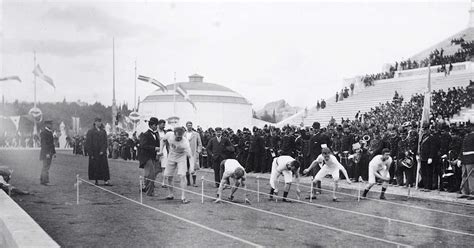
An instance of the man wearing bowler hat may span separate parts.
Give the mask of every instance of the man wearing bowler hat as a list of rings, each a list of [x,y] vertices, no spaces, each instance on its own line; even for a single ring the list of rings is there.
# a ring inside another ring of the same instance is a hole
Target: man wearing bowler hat
[[[143,190],[146,192],[147,196],[154,196],[154,191],[155,187],[154,182],[158,173],[161,172],[162,169],[160,165],[160,161],[158,160],[157,155],[160,150],[160,136],[158,132],[158,128],[159,120],[152,116],[148,122],[149,128],[140,138],[139,168],[144,169],[145,187]]]
[[[216,136],[209,140],[206,149],[211,159],[215,177],[215,186],[218,187],[221,180],[220,173],[220,164],[223,160],[227,158],[227,153],[232,152],[233,146],[228,138],[222,136],[222,128],[216,126],[215,130]]]
[[[47,186],[51,186],[49,179],[49,171],[52,161],[53,156],[56,154],[54,143],[52,127],[52,121],[47,119],[44,123],[44,130],[42,130],[40,134],[41,144],[40,157],[40,161],[43,161],[43,166],[40,178],[40,184]]]

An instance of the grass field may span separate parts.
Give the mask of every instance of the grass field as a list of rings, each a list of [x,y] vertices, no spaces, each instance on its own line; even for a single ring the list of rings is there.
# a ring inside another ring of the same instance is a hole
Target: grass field
[[[405,197],[388,195],[388,201],[399,205],[367,200],[359,201],[352,196],[339,195],[340,202],[332,202],[330,192],[319,195],[312,205],[297,202],[289,203],[269,201],[264,194],[257,203],[257,194],[249,193],[253,205],[222,203],[217,205],[207,197],[202,205],[200,195],[186,194],[192,203],[183,206],[178,200],[164,201],[167,191],[159,187],[155,198],[143,196],[143,203],[151,207],[262,246],[279,247],[392,247],[399,245],[434,247],[471,247],[474,242],[474,206],[434,201],[414,199],[407,201]],[[76,206],[76,174],[87,180],[87,157],[59,154],[53,163],[50,173],[51,182],[57,185],[46,187],[39,184],[41,164],[38,160],[39,151],[29,150],[18,150],[10,151],[0,150],[0,164],[7,165],[14,169],[12,184],[34,194],[25,196],[13,196],[14,200],[30,214],[51,237],[64,247],[239,247],[251,245],[222,235],[170,216],[84,183],[80,184],[80,204]],[[112,186],[105,189],[139,202],[139,176],[143,174],[136,164],[120,161],[109,160]],[[213,183],[204,182],[204,195],[214,197],[216,193]],[[269,193],[268,180],[260,179],[260,192]],[[247,187],[251,190],[257,190],[256,178],[249,178]],[[200,170],[198,177],[204,176],[206,180],[212,180],[213,174]],[[240,189],[236,195],[237,202],[244,200]],[[187,190],[201,193],[201,186],[197,188],[188,187]],[[355,191],[343,190],[343,192],[355,195]],[[296,197],[293,189],[289,197]],[[370,197],[375,198],[379,195],[374,193]],[[438,212],[418,208],[439,210]],[[230,194],[228,189],[223,195]],[[161,182],[161,173],[157,180]]]

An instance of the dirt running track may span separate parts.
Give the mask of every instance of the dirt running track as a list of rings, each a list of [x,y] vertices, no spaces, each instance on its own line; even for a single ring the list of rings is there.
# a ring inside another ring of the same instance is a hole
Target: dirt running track
[[[10,166],[14,171],[12,184],[34,194],[26,196],[13,196],[14,200],[30,214],[49,235],[64,247],[244,247],[248,245],[201,228],[144,207],[116,196],[84,183],[80,185],[80,204],[76,206],[76,190],[74,186],[76,173],[87,180],[87,157],[60,154],[54,159],[50,174],[51,181],[55,186],[44,187],[39,184],[41,164],[38,160],[39,151],[27,150],[0,150],[0,164]],[[315,223],[407,245],[426,247],[470,247],[474,242],[474,205],[457,205],[424,200],[411,200],[407,202],[390,195],[388,201],[453,212],[468,216],[458,216],[371,201],[360,201],[348,196],[339,196],[340,202],[332,202],[329,193],[318,196],[314,203],[374,215],[465,233],[460,234],[354,214],[326,208],[298,203],[268,202],[263,195],[259,204],[255,193],[251,195],[252,207]],[[325,228],[225,203],[215,204],[208,198],[202,205],[200,196],[187,194],[192,203],[183,206],[177,201],[165,201],[166,191],[160,188],[156,197],[144,199],[144,203],[151,206],[263,246],[278,247],[396,247],[396,245]],[[118,160],[109,160],[110,169],[113,186],[108,189],[135,200],[139,200],[138,177],[144,173],[136,165]],[[205,183],[205,195],[214,196],[216,191],[210,183]],[[248,189],[256,190],[256,179],[248,179]],[[261,181],[261,191],[268,192],[269,187],[267,181]],[[210,180],[214,177],[208,173],[199,172],[198,179],[203,175]],[[243,200],[242,190],[235,195],[237,200]],[[201,192],[201,187],[187,189]],[[295,197],[294,192],[290,192],[290,197]]]

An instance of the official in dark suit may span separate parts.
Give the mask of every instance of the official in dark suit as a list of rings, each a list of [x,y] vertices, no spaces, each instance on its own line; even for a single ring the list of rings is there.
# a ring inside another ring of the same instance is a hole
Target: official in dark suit
[[[87,133],[86,138],[86,144],[85,146],[89,156],[89,168],[88,172],[89,176],[89,180],[95,180],[95,184],[98,185],[98,180],[103,180],[105,186],[112,186],[109,182],[110,178],[110,175],[107,157],[107,135],[103,127],[101,118],[95,118],[93,126]]]
[[[155,187],[154,182],[158,173],[161,172],[161,167],[160,162],[157,158],[157,154],[160,149],[160,139],[158,131],[157,133],[158,123],[158,119],[152,116],[148,122],[149,128],[146,132],[140,135],[140,142],[139,163],[139,167],[144,169],[145,186],[144,190],[148,196],[153,196]]]
[[[219,188],[220,178],[220,164],[222,160],[226,159],[229,152],[233,152],[234,148],[231,143],[229,139],[225,137],[222,137],[222,129],[219,127],[215,128],[216,136],[210,139],[208,143],[206,148],[208,153],[208,155],[211,159],[215,177],[215,186]]]
[[[434,169],[433,159],[438,155],[434,154],[438,152],[435,149],[436,144],[435,143],[434,138],[429,129],[429,123],[423,123],[423,132],[420,145],[420,155],[419,153],[421,164],[421,175],[424,188],[423,192],[424,191],[429,191],[432,189]]]
[[[49,171],[52,161],[53,156],[56,154],[54,143],[52,127],[52,121],[49,120],[44,122],[45,126],[44,130],[40,134],[41,144],[40,157],[40,161],[43,161],[43,166],[40,178],[40,183],[46,186],[50,185],[49,178]]]

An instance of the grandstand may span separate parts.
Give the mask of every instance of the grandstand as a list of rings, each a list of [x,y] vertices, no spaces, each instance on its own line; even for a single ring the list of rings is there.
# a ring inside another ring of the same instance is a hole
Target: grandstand
[[[327,125],[332,118],[339,122],[342,118],[348,118],[352,120],[359,110],[363,114],[376,106],[380,103],[384,103],[392,100],[396,90],[403,97],[405,101],[409,100],[413,94],[425,92],[427,87],[428,67],[405,70],[400,70],[395,72],[394,78],[378,80],[374,81],[374,86],[364,87],[362,82],[356,89],[354,95],[336,103],[334,96],[326,100],[326,108],[322,109],[310,108],[306,114],[303,110],[281,122],[276,126],[293,125],[299,125],[310,126],[314,121],[318,121],[323,125]],[[469,81],[474,79],[474,62],[470,61],[462,62],[453,64],[453,69],[449,75],[438,71],[441,65],[431,67],[431,83],[432,90],[446,89],[454,87],[465,87],[469,85]],[[466,41],[474,41],[474,28],[468,28],[456,34],[428,49],[417,54],[409,59],[414,60],[421,60],[429,56],[430,52],[436,49],[443,49],[446,55],[454,54],[460,47],[458,44],[451,44],[451,40],[457,38],[462,38]],[[466,121],[474,117],[473,109],[462,109],[459,116],[454,116],[453,121]]]

